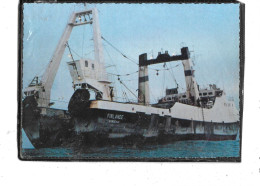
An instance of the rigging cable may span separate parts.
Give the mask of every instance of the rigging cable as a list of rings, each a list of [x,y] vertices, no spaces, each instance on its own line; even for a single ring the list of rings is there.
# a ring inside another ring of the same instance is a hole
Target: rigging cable
[[[72,55],[71,51],[76,54],[79,58],[82,58],[82,56],[81,56],[70,47],[69,46],[70,52]],[[68,41],[66,45],[67,47],[68,45]]]
[[[95,51],[93,50],[89,52],[85,54],[84,55],[86,56]]]
[[[119,77],[119,82],[133,95],[138,99],[138,97],[125,85],[120,79]]]
[[[163,80],[162,87],[163,85],[162,92],[162,96],[161,97],[165,96],[164,95],[164,92],[165,88],[164,90],[165,84],[165,74],[166,74],[164,70],[163,72]],[[164,66],[165,69],[166,63],[164,63],[163,67]]]
[[[131,81],[135,81],[140,80],[138,78],[136,79],[127,79],[125,80],[125,79],[121,81],[127,82],[125,81],[129,82]]]
[[[127,103],[128,101],[129,103],[130,99],[128,97],[126,92],[123,92],[123,95]]]
[[[179,86],[174,75],[172,68],[169,69],[171,70],[169,71],[178,89]],[[168,69],[167,63],[166,66]],[[171,64],[169,64],[170,66],[171,67]],[[179,65],[180,65],[180,64],[179,63]]]
[[[84,43],[85,37],[84,39],[85,33],[85,27],[83,25],[82,30],[83,34],[81,35],[83,35],[82,44],[82,57],[83,55]]]
[[[124,74],[120,74],[108,73],[109,74],[116,76],[128,76],[139,72],[140,71],[135,71],[135,72]]]
[[[134,60],[124,54],[122,53],[124,52],[122,52],[111,43],[108,41],[102,36],[101,37],[106,43],[107,41],[107,45],[108,44],[118,52],[125,58],[129,60],[135,64],[138,65],[138,63]],[[154,69],[150,67],[148,67],[149,69],[157,71],[169,70],[173,68],[177,67],[181,64],[178,64],[174,66],[175,67],[164,69]]]
[[[70,46],[69,48],[68,40],[66,43],[67,48],[68,47],[70,54],[71,57],[73,62],[74,62],[73,66],[75,69],[77,73],[77,76],[80,77],[78,72],[77,67],[72,54],[71,51]]]
[[[170,70],[179,66],[181,65],[179,64],[175,65],[175,66],[168,68],[169,67],[161,69],[156,69],[149,67],[148,68],[155,71],[165,71]],[[166,64],[166,66],[167,66],[167,65]]]
[[[120,78],[120,76],[127,76],[134,74],[139,72],[140,71],[135,71],[135,72],[124,74],[120,74],[122,75],[118,74],[108,73],[109,74],[116,76],[117,76],[121,86],[123,85],[126,89],[138,99],[138,97],[124,84]],[[129,101],[129,99],[126,92],[121,89],[121,90],[125,96],[127,100],[128,99]],[[109,53],[105,47],[104,47],[113,64],[115,64],[112,59]],[[115,66],[115,67],[117,71],[117,73],[119,72],[118,71],[116,65]],[[123,55],[118,49],[116,50],[118,51]],[[112,47],[115,49],[117,48]],[[103,36],[102,38],[104,39]]]
[[[136,62],[132,59],[131,59],[124,54],[117,48],[108,41],[102,36],[100,37],[106,42],[113,48],[118,52],[125,58],[137,65],[139,64]]]
[[[129,60],[135,64],[138,65],[138,63],[134,61],[134,60],[128,57],[124,54],[121,51],[108,41],[102,36],[100,37],[109,45],[118,52],[125,58]],[[135,73],[137,73],[140,71],[136,71],[136,72],[125,74],[124,75],[109,73],[109,74],[113,75],[118,76],[118,81],[119,79],[120,83],[124,85],[127,90],[129,90],[138,100],[138,97],[127,87],[123,83],[120,79],[119,77],[122,76],[128,76]],[[169,68],[168,67],[165,69],[166,64],[165,66],[164,64],[164,69],[154,69],[149,67],[149,69],[154,70],[158,73],[159,71],[163,71],[170,70],[173,68],[175,68],[179,66],[181,64],[178,64],[173,67]],[[173,78],[178,88],[178,84],[174,76],[173,77]],[[164,80],[163,87],[165,83],[165,72],[164,74]]]
[[[104,46],[105,50],[109,57],[111,61],[114,66],[115,69],[118,74],[119,72],[118,70],[117,67],[112,59],[112,58],[109,53],[106,47],[105,48],[105,44]],[[120,88],[122,92],[123,94],[124,92],[124,91],[121,84],[120,83]],[[110,74],[109,72],[108,74]],[[114,81],[115,83],[115,80]],[[124,96],[123,95],[123,97],[124,97]]]

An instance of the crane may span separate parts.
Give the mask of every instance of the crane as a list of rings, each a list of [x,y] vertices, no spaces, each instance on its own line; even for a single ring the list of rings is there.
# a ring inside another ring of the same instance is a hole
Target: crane
[[[24,92],[25,96],[34,96],[37,102],[38,107],[48,108],[53,104],[50,102],[51,92],[52,87],[56,75],[68,41],[71,34],[72,30],[75,26],[80,26],[88,24],[93,24],[93,34],[95,57],[95,61],[98,65],[98,72],[101,74],[106,74],[104,66],[103,48],[102,45],[101,35],[99,27],[97,8],[92,9],[86,10],[72,13],[67,24],[63,33],[60,39],[53,55],[49,63],[47,68],[44,73],[40,81],[38,77],[34,77],[32,81],[29,86],[25,88]],[[91,85],[95,90],[99,91],[100,87],[100,84],[110,84],[106,77],[103,76],[103,79],[98,82],[93,82],[95,83]],[[108,95],[104,95],[104,98],[110,99]],[[103,91],[106,92],[108,91]]]

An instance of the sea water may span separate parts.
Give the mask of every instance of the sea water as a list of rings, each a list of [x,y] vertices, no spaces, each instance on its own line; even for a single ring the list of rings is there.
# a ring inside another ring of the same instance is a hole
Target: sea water
[[[231,140],[229,141],[177,141],[169,144],[161,145],[148,145],[141,147],[132,146],[132,147],[115,146],[103,147],[75,148],[53,148],[31,149],[22,149],[21,153],[22,157],[27,158],[67,158],[75,159],[98,158],[210,158],[233,157],[240,157],[240,140]]]

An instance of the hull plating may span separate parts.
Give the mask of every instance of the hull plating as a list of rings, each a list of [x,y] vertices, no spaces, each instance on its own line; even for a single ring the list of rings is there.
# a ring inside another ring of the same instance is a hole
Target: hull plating
[[[41,115],[37,109],[24,109],[23,127],[27,135],[35,148],[70,146],[74,147],[79,146],[87,146],[118,145],[140,145],[152,143],[153,144],[160,144],[183,140],[212,140],[216,141],[227,140],[235,140],[239,127],[239,122],[227,123],[207,122],[174,118],[167,116],[161,116],[154,114],[148,115],[144,113],[130,113],[113,110],[92,109],[88,108],[81,116],[71,117],[64,111],[52,109],[47,110],[48,115]]]

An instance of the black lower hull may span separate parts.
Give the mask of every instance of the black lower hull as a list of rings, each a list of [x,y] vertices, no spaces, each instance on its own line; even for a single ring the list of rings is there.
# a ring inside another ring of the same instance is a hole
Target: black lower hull
[[[211,134],[213,135],[199,134],[184,134],[180,135],[176,134],[159,134],[158,136],[150,137],[145,137],[142,135],[130,135],[125,137],[119,138],[109,138],[107,134],[98,134],[94,132],[87,133],[78,135],[73,133],[69,138],[61,137],[57,138],[59,139],[44,141],[41,138],[31,141],[35,148],[41,148],[64,147],[91,147],[95,146],[98,147],[115,145],[124,146],[132,146],[155,145],[161,145],[171,143],[178,141],[194,141],[196,140],[215,141],[236,140],[237,135],[217,135]]]
[[[138,146],[154,144],[164,144],[171,143],[177,141],[189,141],[189,140],[193,141],[198,140],[215,141],[236,140],[237,135],[226,135],[228,136],[220,135],[215,135],[207,136],[203,134],[196,135],[192,134],[180,135],[163,135],[156,137],[146,137],[139,135],[135,135],[129,136],[122,138],[107,138],[107,136],[102,136],[99,134],[87,134],[82,136],[78,136],[76,135],[70,138],[59,138],[58,140],[54,140],[44,141],[40,139],[36,139],[31,141],[31,142],[35,148],[42,148],[65,147],[84,147],[95,146],[99,147],[104,146],[118,145],[123,146],[129,146],[138,145]]]
[[[208,136],[204,134],[189,134],[179,135],[159,134],[158,136],[152,137],[145,137],[141,135],[132,135],[122,138],[108,138],[107,135],[96,134],[94,133],[88,133],[90,134],[86,134],[81,137],[81,142],[78,146],[104,146],[115,145],[130,146],[137,145],[135,146],[152,145],[160,145],[170,143],[177,141],[187,141],[192,140],[190,141],[200,140],[215,141],[234,140],[236,139],[236,135],[212,135]]]
[[[82,115],[71,117],[66,111],[51,109],[47,110],[47,115],[42,115],[40,108],[34,107],[26,107],[23,111],[23,121],[22,126],[31,142],[35,148],[68,147],[100,146],[113,145],[121,145],[125,146],[132,145],[159,144],[164,144],[176,141],[197,140],[219,141],[228,140],[235,140],[239,129],[239,122],[229,123],[220,123],[186,120],[177,118],[163,117],[156,115],[146,115],[143,113],[129,113],[117,111],[112,111],[97,109],[87,109]]]

